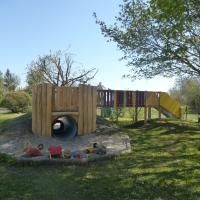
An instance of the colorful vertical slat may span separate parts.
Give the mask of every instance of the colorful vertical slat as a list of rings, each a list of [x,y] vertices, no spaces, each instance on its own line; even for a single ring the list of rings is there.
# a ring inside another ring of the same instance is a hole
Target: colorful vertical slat
[[[106,90],[104,90],[103,93],[103,98],[104,100],[103,107],[106,108]]]
[[[136,107],[136,91],[133,91],[132,94],[132,107]]]
[[[146,106],[145,105],[145,93],[146,92],[142,91],[142,107]]]
[[[120,91],[117,91],[117,107],[120,107]]]
[[[130,107],[130,99],[129,101],[130,95],[129,97],[130,91],[126,91],[126,107]]]
[[[113,92],[114,91],[110,90],[110,107],[113,107]]]
[[[142,107],[142,92],[140,91],[138,91],[139,97],[138,102],[138,106],[141,107]]]
[[[117,104],[117,91],[114,91],[114,108],[116,108]]]
[[[124,91],[124,106],[122,107],[124,107],[128,106],[125,104],[127,104],[126,97],[127,99],[126,95],[126,91]]]
[[[130,104],[129,102],[130,107],[133,107],[133,92],[131,90],[130,95],[130,102],[129,100]]]
[[[123,93],[124,95],[123,91],[120,91],[120,107],[123,107],[123,100],[124,102]]]
[[[107,90],[107,107],[110,107],[109,94],[109,90]]]
[[[136,91],[136,107],[138,107],[138,91]]]

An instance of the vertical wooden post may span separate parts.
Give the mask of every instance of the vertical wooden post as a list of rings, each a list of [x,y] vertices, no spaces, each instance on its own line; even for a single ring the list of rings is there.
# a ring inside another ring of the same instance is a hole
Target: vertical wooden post
[[[145,105],[144,110],[144,124],[148,123],[147,122],[147,107]]]
[[[139,121],[138,120],[138,107],[135,107],[135,122]]]
[[[55,111],[56,109],[56,90],[55,86],[52,86],[52,111]]]
[[[145,95],[144,99],[145,97],[144,102],[144,124],[148,123],[147,122],[147,113],[148,99],[148,93],[146,90],[144,94],[145,94]]]
[[[42,84],[42,88],[40,89],[42,89],[41,96],[42,97],[41,100],[41,106],[42,114],[41,112],[42,116],[41,115],[42,119],[42,123],[41,132],[40,134],[44,136],[46,135],[46,121],[47,123],[46,119],[47,115],[46,116],[47,112],[47,108],[48,109],[46,105],[47,97],[47,84]]]
[[[160,120],[161,118],[161,109],[162,109],[159,105],[158,109],[159,111],[158,112],[159,116],[158,116]]]
[[[72,89],[73,88],[69,87],[67,89],[67,110],[71,111],[71,105],[72,93]]]
[[[50,83],[45,84],[47,85],[46,88],[47,92],[46,93],[46,108],[47,106],[46,113],[46,129],[45,127],[46,134],[48,137],[52,137],[52,84]]]
[[[84,89],[83,100],[83,106],[84,104],[83,111],[83,134],[86,134],[88,131],[88,89],[87,85],[83,85]]]
[[[151,119],[151,107],[148,107],[148,119]]]
[[[182,109],[181,107],[179,111],[180,113],[180,118],[182,121]]]
[[[88,120],[87,128],[87,132],[83,133],[85,134],[93,132],[92,131],[92,117],[93,111],[92,96],[92,86],[87,86],[88,89],[87,94],[87,122]]]
[[[161,119],[161,109],[162,109],[160,105],[160,101],[161,93],[160,91],[158,94],[158,99],[159,113],[159,119]]]
[[[84,92],[84,88],[82,84],[80,85],[79,86],[79,105],[78,103],[79,107],[78,110],[79,114],[78,119],[78,135],[83,135],[83,119],[84,121],[83,114],[83,107],[84,103],[83,105],[84,101],[83,96]]]
[[[56,108],[57,111],[61,111],[60,110],[61,105],[60,102],[61,97],[60,96],[61,92],[60,94],[61,88],[59,87],[57,87],[56,100],[57,107]]]

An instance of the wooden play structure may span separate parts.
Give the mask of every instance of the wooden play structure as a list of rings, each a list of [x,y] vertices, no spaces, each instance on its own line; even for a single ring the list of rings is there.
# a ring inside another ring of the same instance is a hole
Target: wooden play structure
[[[97,91],[96,86],[93,86],[80,84],[79,87],[62,87],[54,86],[49,83],[33,85],[32,96],[32,130],[34,134],[45,136],[52,137],[52,123],[59,118],[64,116],[68,116],[74,120],[77,127],[77,135],[82,135],[96,131],[96,108],[100,107],[102,111],[100,115],[104,116],[103,111],[106,108],[135,107],[135,121],[137,121],[138,111],[138,107],[144,107],[144,120],[146,124],[147,118],[151,118],[150,113],[152,107],[156,108],[159,112],[159,118],[161,118],[161,113],[167,116],[176,118],[181,119],[181,108],[179,103],[171,98],[167,93],[163,92],[135,91],[104,90]],[[148,110],[148,116],[146,115]]]
[[[156,108],[159,112],[159,120],[161,117],[161,113],[168,117],[171,117],[181,119],[182,113],[181,107],[179,103],[170,97],[167,93],[163,92],[159,92],[139,91],[129,91],[109,90],[100,90],[102,91],[97,91],[97,107],[101,107],[101,115],[103,118],[104,114],[104,109],[107,108],[114,108],[131,107],[135,107],[135,120],[137,123],[138,112],[138,108],[144,107],[144,119],[145,123],[147,122],[147,118],[152,118],[151,117],[151,107]],[[147,110],[148,112],[148,117],[147,116]]]
[[[32,91],[32,130],[34,134],[52,137],[52,124],[55,119],[61,116],[69,116],[73,118],[77,124],[78,128],[77,135],[83,135],[89,133],[94,132],[96,128],[96,87],[87,85],[79,85],[79,87],[63,87],[53,86],[49,83],[34,85]]]

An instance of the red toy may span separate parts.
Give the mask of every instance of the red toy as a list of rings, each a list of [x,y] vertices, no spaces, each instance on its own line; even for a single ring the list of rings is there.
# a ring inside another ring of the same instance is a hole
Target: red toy
[[[59,144],[58,146],[53,146],[49,147],[48,151],[49,149],[49,155],[51,160],[53,158],[50,156],[54,155],[58,155],[56,156],[61,155],[62,155],[64,159],[64,156],[62,152],[62,148]]]
[[[82,159],[82,157],[80,153],[77,153],[76,156],[77,159]]]
[[[43,154],[36,148],[26,148],[22,150],[24,151],[23,152],[27,154],[38,156],[42,156]]]

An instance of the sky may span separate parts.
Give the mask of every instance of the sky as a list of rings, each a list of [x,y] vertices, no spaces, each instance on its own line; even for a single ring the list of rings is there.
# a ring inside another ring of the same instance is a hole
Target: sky
[[[0,70],[4,75],[7,69],[12,73],[18,75],[21,79],[21,87],[27,86],[26,79],[26,67],[32,61],[36,61],[39,55],[47,54],[51,51],[54,52],[59,50],[64,51],[69,48],[68,52],[75,55],[74,60],[82,64],[85,69],[97,68],[98,72],[94,79],[91,81],[91,85],[98,85],[100,81],[106,87],[115,90],[132,90],[155,91],[162,91],[166,92],[173,87],[174,79],[170,79],[159,77],[149,80],[142,79],[142,80],[131,81],[131,79],[122,79],[122,75],[128,74],[130,69],[126,65],[127,61],[118,61],[124,54],[117,50],[117,44],[113,42],[107,42],[108,38],[105,38],[102,34],[99,25],[96,24],[93,15],[95,11],[99,20],[104,21],[108,26],[114,24],[115,18],[120,11],[119,4],[123,4],[123,0],[0,0]]]

